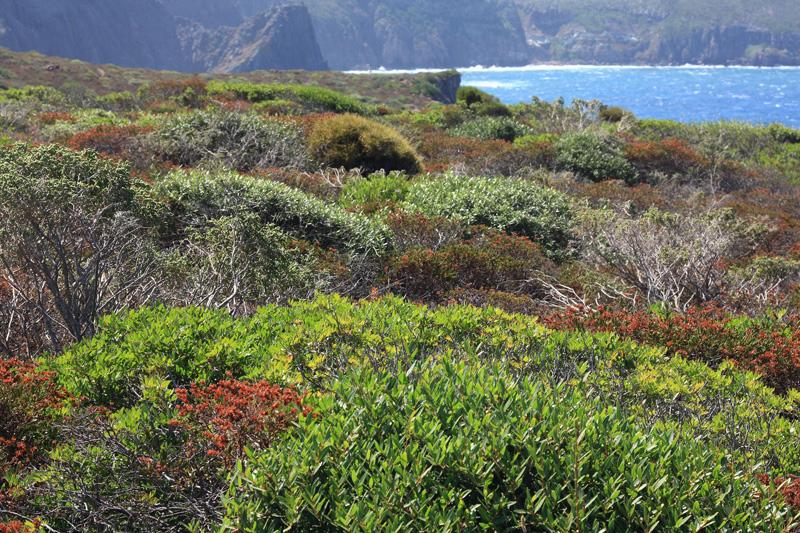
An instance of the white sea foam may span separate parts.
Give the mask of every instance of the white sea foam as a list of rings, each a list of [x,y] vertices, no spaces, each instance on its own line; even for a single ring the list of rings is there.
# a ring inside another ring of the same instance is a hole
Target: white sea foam
[[[740,66],[709,65],[689,64],[677,66],[625,65],[536,64],[535,64],[533,65],[509,67],[491,66],[487,67],[479,65],[452,69],[448,67],[415,69],[402,69],[390,70],[383,67],[372,70],[352,70],[347,72],[354,74],[408,74],[440,72],[444,70],[455,70],[464,73],[524,72],[535,71],[565,71],[588,70],[608,71],[619,70],[647,70],[651,69],[666,70],[800,70],[800,66],[782,66],[774,67]]]
[[[524,88],[527,84],[520,82],[508,82],[504,81],[482,80],[473,80],[468,84],[472,86],[485,89],[515,89]]]

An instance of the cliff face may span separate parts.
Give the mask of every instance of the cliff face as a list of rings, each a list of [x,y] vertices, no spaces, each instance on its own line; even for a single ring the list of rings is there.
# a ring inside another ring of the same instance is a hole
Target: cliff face
[[[494,0],[304,0],[312,18],[314,28],[326,61],[332,69],[403,68],[431,68],[482,64],[489,65],[515,65],[528,63],[530,53],[518,14],[513,6],[501,6]],[[273,4],[276,0],[219,0],[236,3],[245,15],[251,15]]]
[[[800,65],[800,33],[772,33],[767,31],[740,26],[701,28],[693,30],[688,36],[659,35],[652,43],[652,47],[638,57],[641,61],[660,62],[675,64],[687,63],[716,64],[746,64],[759,66]]]
[[[275,7],[268,12],[251,17],[235,27],[220,27],[216,29],[208,29],[196,23],[186,22],[180,25],[179,34],[186,55],[190,58],[195,70],[207,72],[241,72],[265,69],[286,69],[323,70],[327,68],[316,40],[308,11],[302,6]]]
[[[768,0],[753,6],[749,12],[745,3],[734,0],[695,1],[691,6],[660,0],[643,0],[639,2],[628,0],[565,0],[557,3],[550,0],[516,0],[520,16],[534,60],[581,63],[709,64],[784,65],[800,65],[800,26],[794,26],[781,19],[783,0]]]
[[[614,64],[711,64],[800,65],[800,11],[792,0],[698,0],[680,2],[665,0],[0,0],[0,46],[82,59],[93,62],[188,71],[234,72],[257,69],[305,69],[432,68],[483,65],[513,66],[539,62]]]
[[[242,21],[238,21],[238,11],[229,11],[220,0],[168,0],[169,9],[157,0],[0,0],[0,46],[19,51],[33,50],[46,54],[80,59],[95,63],[112,63],[122,66],[191,71],[230,72],[263,69],[295,69],[318,70],[326,68],[306,9],[301,6],[278,7]],[[239,24],[235,27],[221,26],[209,30],[199,22],[177,17],[181,7],[191,7],[189,3],[197,8],[205,6],[210,10],[196,10],[202,18]]]
[[[147,66],[155,68],[184,70],[190,66],[182,55],[180,44],[176,36],[174,19],[157,0],[116,0],[112,2],[105,0],[0,0],[0,46],[20,51],[35,50],[45,54],[77,58],[96,63],[114,63],[124,66]]]

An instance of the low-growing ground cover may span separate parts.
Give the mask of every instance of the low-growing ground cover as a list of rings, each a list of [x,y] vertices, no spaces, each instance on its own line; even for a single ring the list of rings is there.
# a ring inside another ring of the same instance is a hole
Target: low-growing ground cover
[[[390,298],[356,303],[333,296],[309,302],[263,308],[250,318],[235,319],[220,310],[152,308],[104,319],[96,336],[39,363],[75,404],[44,425],[58,436],[43,447],[38,463],[13,467],[7,488],[27,513],[42,513],[55,528],[72,519],[88,526],[101,513],[107,524],[124,528],[135,519],[161,529],[191,519],[246,530],[319,527],[459,530],[520,525],[558,530],[605,525],[621,530],[658,524],[673,530],[692,524],[731,530],[780,530],[792,523],[791,498],[779,492],[790,485],[762,481],[787,477],[800,460],[794,399],[775,395],[754,376],[725,365],[717,370],[607,334],[565,333],[542,328],[535,318],[466,306],[431,309]],[[129,491],[150,491],[150,505],[131,506],[125,514],[113,509]],[[200,497],[205,515],[191,517],[189,507]],[[74,483],[90,483],[76,493]],[[80,507],[89,497],[96,507]]]

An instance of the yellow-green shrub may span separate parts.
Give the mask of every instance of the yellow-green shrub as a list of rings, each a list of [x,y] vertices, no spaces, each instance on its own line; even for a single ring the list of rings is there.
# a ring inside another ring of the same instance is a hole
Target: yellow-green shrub
[[[309,140],[309,149],[313,158],[322,165],[336,168],[343,167],[348,169],[359,168],[366,172],[385,171],[403,171],[413,174],[419,173],[421,166],[419,157],[409,143],[395,130],[380,123],[354,115],[341,115],[319,122],[312,131]]]

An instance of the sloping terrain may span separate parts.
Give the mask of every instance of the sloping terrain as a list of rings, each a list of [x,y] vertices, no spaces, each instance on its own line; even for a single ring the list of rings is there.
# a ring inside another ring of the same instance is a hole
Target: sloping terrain
[[[236,79],[259,83],[280,83],[317,85],[346,93],[373,104],[390,104],[402,107],[421,108],[435,101],[450,103],[455,101],[455,94],[460,84],[460,75],[454,71],[438,73],[357,75],[331,71],[279,70],[257,70],[252,72],[232,74],[215,73],[213,77],[217,79]],[[87,90],[100,94],[112,92],[129,91],[134,93],[145,84],[167,83],[190,79],[191,75],[178,72],[121,67],[113,65],[101,65],[39,54],[34,52],[26,53],[15,52],[0,48],[0,87],[20,87],[28,85],[38,85],[83,91]],[[204,74],[200,76],[209,79],[211,75]]]

